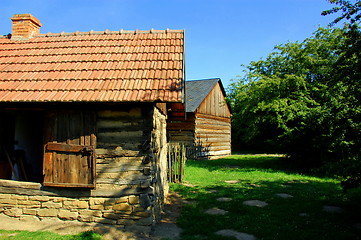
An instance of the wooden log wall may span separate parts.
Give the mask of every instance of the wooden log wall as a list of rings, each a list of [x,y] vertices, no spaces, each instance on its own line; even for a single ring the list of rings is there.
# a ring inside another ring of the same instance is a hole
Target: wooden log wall
[[[182,120],[174,120],[168,121],[167,130],[168,132],[169,142],[181,143],[185,145],[193,145],[194,141],[194,133],[195,127],[194,114],[187,114],[187,118],[186,118]]]
[[[152,126],[151,115],[149,113],[152,109],[143,109],[139,107],[130,108],[126,111],[118,110],[108,110],[98,111],[97,122],[96,175],[96,189],[121,190],[125,188],[136,188],[142,185],[149,185],[152,180],[151,172],[153,171],[148,150],[150,142]]]
[[[200,149],[197,154],[197,158],[203,158],[212,159],[223,156],[231,154],[231,122],[230,118],[220,117],[197,113],[195,119],[195,145],[199,147]]]
[[[166,117],[163,113],[165,106],[156,106],[150,105],[145,108],[136,107],[128,110],[130,111],[115,111],[107,110],[98,112],[98,119],[97,123],[98,133],[96,154],[97,158],[96,163],[96,186],[97,190],[111,191],[122,191],[131,189],[136,192],[152,205],[155,220],[159,220],[165,196],[168,191],[167,174],[167,149],[166,126]]]

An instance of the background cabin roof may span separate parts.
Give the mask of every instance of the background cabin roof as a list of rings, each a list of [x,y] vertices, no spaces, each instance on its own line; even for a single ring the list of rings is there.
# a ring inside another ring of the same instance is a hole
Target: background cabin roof
[[[225,90],[224,92],[223,86],[221,82],[221,79],[217,78],[216,78],[211,79],[195,80],[185,82],[186,94],[186,112],[195,112],[196,110],[200,105],[206,97],[218,82],[219,82],[224,95],[225,95]]]
[[[155,101],[166,102],[181,102],[183,98],[184,72],[184,30],[122,31],[83,32],[50,34],[40,34],[28,40],[11,40],[9,35],[0,37],[0,102],[136,102],[151,102]]]

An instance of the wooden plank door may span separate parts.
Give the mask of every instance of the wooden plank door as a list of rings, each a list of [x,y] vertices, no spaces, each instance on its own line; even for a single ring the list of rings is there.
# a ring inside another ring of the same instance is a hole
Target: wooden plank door
[[[68,111],[62,111],[52,112],[48,114],[46,121],[44,152],[44,162],[43,166],[44,180],[44,186],[63,187],[76,187],[95,188],[95,149],[96,143],[95,132],[96,120],[95,113],[91,111]]]

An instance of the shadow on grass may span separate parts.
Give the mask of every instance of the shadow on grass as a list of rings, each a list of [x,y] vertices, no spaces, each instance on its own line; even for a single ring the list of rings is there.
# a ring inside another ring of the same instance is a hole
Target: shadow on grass
[[[243,171],[245,172],[255,170],[261,170],[269,172],[282,172],[292,174],[301,174],[311,176],[323,177],[323,175],[306,166],[301,163],[287,157],[279,156],[273,156],[251,155],[234,155],[216,160],[206,161],[199,161],[191,160],[187,162],[187,165],[195,167],[204,168],[210,171],[216,170],[237,171]]]
[[[186,179],[191,183],[186,185],[178,184],[171,185],[172,190],[177,192],[189,202],[183,209],[177,224],[183,229],[182,239],[229,239],[213,234],[221,229],[229,229],[254,235],[259,239],[270,240],[287,240],[291,239],[298,240],[309,239],[314,240],[361,239],[361,230],[354,226],[361,223],[361,207],[358,201],[344,194],[338,182],[334,180],[313,177],[301,176],[304,172],[286,158],[262,156],[233,156],[223,159],[208,161],[188,161],[186,166],[198,171],[194,177],[199,181],[199,175],[205,180],[198,187],[191,176]],[[242,203],[247,200],[259,200],[268,204],[265,208],[247,206]],[[228,184],[221,180],[217,180],[217,171],[221,171],[223,176],[229,173],[229,179],[236,179],[240,182]],[[211,208],[219,208],[229,212],[224,215],[215,216],[206,214],[205,211]],[[323,206],[336,206],[342,208],[342,213],[330,213],[323,211]],[[268,178],[270,173],[281,172],[291,174],[287,179]],[[251,174],[255,173],[256,177],[242,178],[243,171]],[[277,193],[286,193],[292,197],[286,198],[281,198]],[[217,199],[226,197],[233,200],[226,202],[218,201]]]
[[[304,182],[264,181],[255,185],[247,183],[232,184],[228,186],[192,187],[177,185],[174,189],[190,202],[183,208],[178,224],[184,231],[181,239],[227,239],[213,234],[217,231],[224,229],[230,229],[255,235],[259,239],[287,240],[292,239],[322,239],[361,239],[361,230],[353,226],[360,221],[361,206],[357,203],[345,200],[337,184],[330,182]],[[269,204],[263,208],[246,206],[242,203],[247,200],[259,200],[264,201]],[[223,216],[211,216],[204,212],[211,208],[219,208],[229,212]],[[343,209],[344,213],[328,213],[323,211],[323,206],[337,206]],[[286,199],[279,197],[276,193],[286,193],[292,196]],[[229,202],[216,201],[222,197],[232,198]]]

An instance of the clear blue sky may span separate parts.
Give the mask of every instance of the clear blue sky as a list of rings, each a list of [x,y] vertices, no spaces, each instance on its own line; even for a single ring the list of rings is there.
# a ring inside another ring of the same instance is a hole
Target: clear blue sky
[[[212,78],[216,77],[221,78],[226,88],[237,75],[242,74],[241,64],[247,64],[252,61],[265,57],[272,51],[275,45],[292,41],[301,41],[311,35],[320,26],[326,26],[335,16],[322,17],[320,12],[334,7],[327,0],[0,0],[0,35],[11,33],[11,15],[22,13],[31,13],[40,20],[42,24],[41,33],[54,32],[52,33],[83,31],[102,31],[108,29],[113,31],[123,29],[127,30],[172,29],[186,29],[186,79],[190,80]]]

